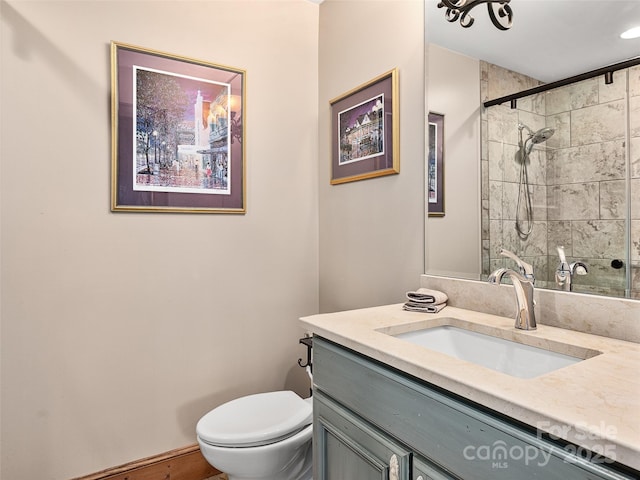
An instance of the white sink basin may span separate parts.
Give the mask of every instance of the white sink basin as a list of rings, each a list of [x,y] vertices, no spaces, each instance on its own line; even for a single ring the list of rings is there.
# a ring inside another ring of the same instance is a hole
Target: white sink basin
[[[532,378],[574,364],[600,352],[585,353],[583,358],[568,355],[494,336],[484,334],[450,325],[442,325],[393,335],[395,337],[450,356],[492,369],[518,378]]]

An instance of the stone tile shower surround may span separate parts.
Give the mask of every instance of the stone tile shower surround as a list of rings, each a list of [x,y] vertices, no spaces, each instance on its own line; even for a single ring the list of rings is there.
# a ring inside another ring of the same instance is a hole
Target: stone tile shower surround
[[[614,83],[606,86],[603,78],[597,77],[517,100],[516,110],[505,104],[482,109],[482,222],[483,272],[484,276],[506,263],[499,253],[501,248],[512,250],[534,265],[540,286],[553,285],[555,269],[558,263],[557,246],[564,246],[569,261],[584,260],[590,267],[589,275],[577,278],[574,291],[624,296],[625,270],[611,268],[611,260],[615,258],[625,259],[625,232],[626,204],[625,196],[626,158],[625,132],[627,115],[626,109],[627,69],[614,73]],[[632,296],[640,299],[640,65],[629,69],[629,110],[631,163],[632,281]],[[555,133],[547,142],[535,146],[530,157],[529,171],[533,208],[533,233],[525,240],[519,237],[515,228],[519,167],[517,160],[519,121],[536,131],[544,127],[555,128]],[[541,83],[534,79],[481,61],[481,100],[493,99],[537,86]]]

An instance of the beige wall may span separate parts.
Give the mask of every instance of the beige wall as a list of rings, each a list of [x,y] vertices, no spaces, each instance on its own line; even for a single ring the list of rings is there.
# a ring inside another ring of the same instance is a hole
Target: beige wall
[[[481,269],[480,252],[480,186],[479,182],[480,168],[480,61],[429,43],[428,56],[428,111],[444,115],[444,196],[445,217],[429,217],[426,239],[427,262],[426,269],[429,273],[479,279]]]
[[[239,395],[287,387],[305,394],[308,382],[295,360],[304,355],[297,318],[314,312],[331,310],[402,301],[406,290],[417,287],[423,263],[424,87],[423,5],[421,1],[328,1],[319,7],[303,0],[213,1],[203,2],[10,1],[1,3],[1,246],[2,460],[0,477],[15,480],[39,478],[65,479],[193,443],[195,423],[209,409]],[[247,69],[247,215],[112,214],[109,210],[110,126],[109,42],[114,40]],[[329,99],[397,66],[400,80],[401,174],[331,187],[329,183]]]
[[[320,228],[320,310],[326,312],[368,306],[402,302],[406,291],[417,288],[424,263],[424,43],[424,8],[422,0],[353,1],[325,0],[320,9],[319,162]],[[400,122],[400,174],[330,186],[330,100],[396,67],[399,72]]]
[[[196,421],[206,411],[238,395],[288,387],[306,393],[309,381],[295,362],[306,353],[297,341],[302,333],[296,319],[318,311],[318,211],[317,190],[318,6],[302,0],[283,1],[127,2],[113,1],[2,1],[1,6],[1,90],[2,420],[2,480],[57,479],[62,480],[194,443]],[[114,40],[247,69],[247,215],[115,214],[109,211],[110,138],[110,91],[109,42]]]

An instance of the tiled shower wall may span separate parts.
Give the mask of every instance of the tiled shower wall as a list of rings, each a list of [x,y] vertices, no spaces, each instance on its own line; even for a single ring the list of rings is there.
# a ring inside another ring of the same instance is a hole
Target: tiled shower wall
[[[499,255],[500,248],[511,250],[534,265],[539,286],[553,286],[554,272],[558,263],[557,246],[564,246],[569,261],[582,260],[590,266],[589,275],[577,277],[574,287],[576,291],[624,296],[625,269],[615,269],[610,265],[613,259],[625,260],[625,220],[627,213],[625,194],[626,162],[626,123],[629,118],[631,135],[631,195],[633,286],[632,296],[640,299],[640,66],[614,73],[614,84],[606,85],[601,76],[518,100],[516,110],[505,104],[483,109],[482,118],[482,204],[483,274],[488,275],[494,268],[510,264]],[[533,196],[533,233],[524,241],[515,231],[515,214],[517,205],[519,165],[517,158],[519,121],[536,131],[546,126],[555,128],[555,134],[546,142],[535,147],[530,156],[529,179]],[[481,87],[482,101],[518,92],[540,84],[536,80],[481,61]],[[627,74],[629,78],[629,117],[626,106]]]
[[[516,109],[511,109],[509,104],[498,105],[482,110],[482,150],[481,155],[482,187],[482,224],[483,274],[487,275],[496,268],[508,265],[499,253],[502,248],[512,251],[533,265],[536,272],[547,271],[547,230],[546,159],[541,148],[534,149],[530,156],[529,178],[533,199],[533,231],[526,242],[520,239],[515,229],[516,209],[518,196],[519,164],[517,156],[519,135],[517,123],[522,122],[535,131],[545,126],[545,109],[544,94],[518,100]],[[539,81],[485,62],[481,61],[481,102],[538,86]]]
[[[631,204],[631,258],[633,266],[632,271],[631,297],[640,299],[640,65],[629,69],[629,121],[630,131],[631,195],[632,199]]]

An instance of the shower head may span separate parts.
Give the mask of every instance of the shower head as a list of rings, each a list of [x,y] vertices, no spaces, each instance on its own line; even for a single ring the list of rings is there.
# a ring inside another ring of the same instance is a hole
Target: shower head
[[[546,127],[539,130],[531,135],[530,139],[533,144],[538,144],[548,140],[555,132],[554,128]]]
[[[523,128],[525,128],[529,131],[529,136],[525,142],[525,151],[527,155],[531,152],[535,144],[539,144],[546,141],[555,133],[554,129],[549,127],[545,127],[533,133],[527,126],[523,124],[519,124],[520,131]]]

